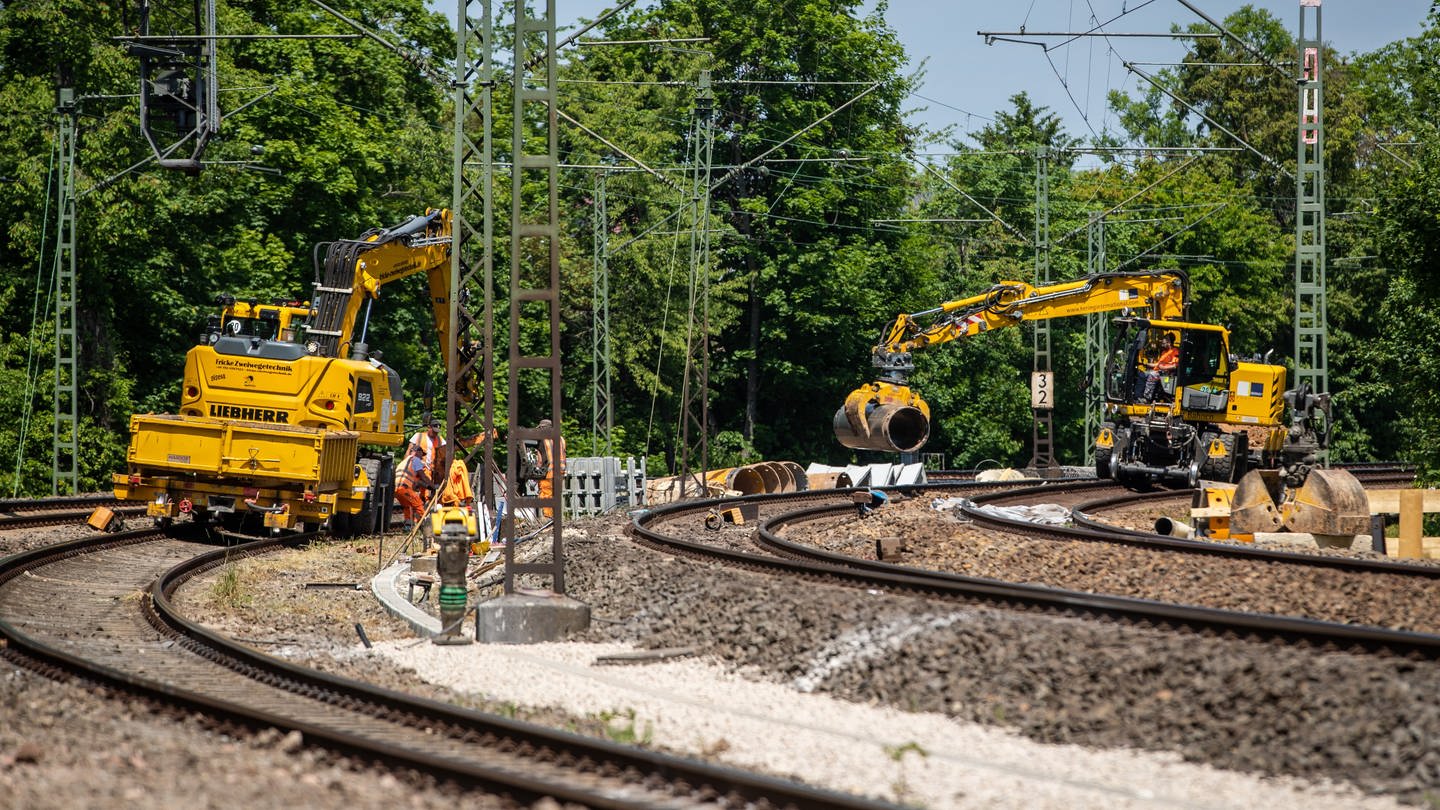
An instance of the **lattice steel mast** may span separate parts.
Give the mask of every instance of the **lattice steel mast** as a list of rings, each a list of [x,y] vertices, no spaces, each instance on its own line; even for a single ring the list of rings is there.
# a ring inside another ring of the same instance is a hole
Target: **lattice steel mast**
[[[537,574],[550,577],[554,594],[564,594],[564,559],[562,537],[563,475],[555,474],[552,496],[545,498],[525,496],[519,487],[518,466],[524,440],[550,441],[552,447],[560,447],[562,419],[560,337],[560,306],[558,186],[559,176],[555,0],[546,0],[544,15],[534,18],[525,3],[517,3],[515,23],[515,63],[512,142],[508,392],[511,421],[507,439],[507,512],[502,522],[502,539],[506,542],[504,594],[514,594],[516,575]],[[513,557],[517,539],[515,512],[520,508],[552,509],[550,559],[519,564]],[[548,377],[550,427],[528,428],[515,424],[523,401],[522,373],[530,370]],[[540,354],[526,354],[521,345],[522,314],[541,310],[549,331]],[[532,183],[543,188],[544,200],[540,206],[526,206],[525,187]]]
[[[613,455],[613,409],[611,395],[611,349],[609,315],[609,283],[608,250],[609,223],[606,205],[606,189],[609,171],[602,168],[595,177],[593,216],[593,240],[594,260],[592,282],[592,440],[595,456],[606,457]]]
[[[1049,170],[1050,148],[1042,145],[1035,149],[1036,164],[1035,243],[1036,287],[1051,283],[1049,209]],[[1053,391],[1049,391],[1050,397],[1046,407],[1032,407],[1033,421],[1032,427],[1033,451],[1030,466],[1036,470],[1055,466],[1054,452]],[[1051,347],[1051,329],[1048,320],[1034,321],[1034,371],[1036,375],[1046,374],[1052,371]]]
[[[1301,0],[1297,42],[1299,54],[1298,101],[1295,296],[1295,382],[1297,387],[1308,385],[1316,393],[1328,393],[1328,324],[1326,294],[1325,203],[1321,9],[1321,0]],[[1313,36],[1307,38],[1307,18],[1313,10]],[[1317,454],[1323,463],[1327,454],[1322,451]]]
[[[691,233],[689,300],[686,360],[681,394],[679,471],[681,499],[686,497],[693,460],[699,460],[699,488],[704,492],[704,479],[708,471],[708,358],[710,255],[709,227],[711,188],[709,177],[713,153],[713,100],[709,70],[702,70],[699,79],[691,141],[692,186],[689,206]]]
[[[469,469],[480,472],[476,496],[492,509],[496,503],[493,477],[487,473],[494,468],[494,363],[493,194],[494,186],[492,142],[493,22],[490,0],[459,0],[453,89],[455,111],[452,158],[452,270],[449,294],[450,322],[455,332],[446,357],[447,425],[457,454],[464,452]],[[460,426],[468,421],[480,427],[481,443],[468,448],[459,447]],[[480,297],[478,313],[472,309],[477,291]]]
[[[76,154],[76,102],[74,88],[61,86],[57,91],[57,112],[59,117],[58,204],[57,245],[55,256],[56,343],[55,366],[52,492],[57,495],[78,493],[78,386],[76,236],[75,160]]]

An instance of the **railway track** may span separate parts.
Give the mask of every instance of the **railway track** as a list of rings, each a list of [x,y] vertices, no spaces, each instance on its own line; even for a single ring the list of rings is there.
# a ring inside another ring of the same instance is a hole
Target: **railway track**
[[[638,517],[632,530],[640,542],[669,552],[781,575],[1016,609],[1172,628],[1212,635],[1282,641],[1330,650],[1377,652],[1434,659],[1440,656],[1440,618],[1425,606],[1434,603],[1440,568],[1403,563],[1262,550],[1237,545],[1192,541],[1097,526],[1047,526],[995,517],[978,508],[988,501],[1067,499],[1075,505],[1177,497],[1169,493],[1117,495],[1119,488],[1104,482],[1029,483],[1007,491],[970,484],[942,484],[891,491],[895,496],[960,496],[977,505],[961,507],[966,517],[994,529],[1023,534],[1050,556],[1039,567],[1064,568],[1068,559],[1058,544],[1107,544],[1111,568],[1140,567],[1129,555],[1142,552],[1165,580],[1207,576],[1234,585],[1279,574],[1301,585],[1278,584],[1276,590],[1323,601],[1334,590],[1336,602],[1390,616],[1384,623],[1307,617],[1287,611],[1219,608],[1175,600],[1109,594],[901,565],[820,548],[792,537],[808,524],[829,521],[838,527],[856,518],[853,490],[761,496],[667,507]],[[729,527],[705,543],[704,516],[716,509],[743,508],[760,513],[753,538]],[[1399,626],[1411,610],[1424,612],[1423,629]],[[1393,481],[1396,471],[1361,471],[1362,480]],[[1204,571],[1222,565],[1243,573],[1230,580]],[[1396,588],[1404,589],[1402,596],[1390,598]]]
[[[12,555],[0,562],[0,656],[56,676],[72,676],[135,693],[157,703],[253,727],[299,731],[308,742],[528,802],[546,797],[588,808],[679,807],[871,808],[890,805],[543,728],[403,694],[290,664],[214,633],[176,613],[170,598],[188,579],[229,560],[264,553],[311,538],[302,536],[217,548],[199,536],[170,536],[148,529],[86,539]]]
[[[0,531],[14,529],[82,523],[90,516],[96,507],[105,506],[114,510],[116,514],[125,517],[143,515],[145,506],[123,505],[111,495],[80,495],[38,499],[22,499],[0,500]]]

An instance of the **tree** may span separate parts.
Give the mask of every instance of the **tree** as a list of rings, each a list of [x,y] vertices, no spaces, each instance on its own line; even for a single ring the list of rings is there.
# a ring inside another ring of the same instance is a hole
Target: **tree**
[[[873,326],[858,334],[855,323],[880,323],[894,298],[916,287],[898,238],[870,224],[902,209],[910,176],[902,153],[913,132],[900,113],[910,82],[898,74],[905,59],[894,33],[883,24],[883,6],[868,18],[856,18],[857,2],[760,3],[740,6],[715,0],[688,0],[630,13],[607,23],[607,37],[704,37],[711,62],[685,53],[647,61],[620,50],[583,58],[585,75],[604,75],[614,81],[693,81],[707,63],[715,91],[715,164],[712,206],[729,228],[710,234],[715,255],[710,378],[715,395],[710,411],[717,430],[738,429],[764,455],[781,450],[824,456],[837,451],[826,419],[795,411],[789,403],[825,397],[838,404],[863,369]],[[647,135],[626,142],[659,150],[671,165],[686,163],[683,140]],[[682,132],[690,110],[689,95],[667,115],[668,132]]]
[[[106,488],[124,450],[129,413],[172,409],[184,355],[218,292],[262,298],[308,296],[313,245],[318,241],[352,237],[377,224],[392,224],[421,207],[445,203],[443,93],[396,57],[373,52],[375,46],[340,40],[233,40],[221,45],[218,62],[223,110],[238,106],[228,88],[274,87],[274,92],[224,122],[205,159],[221,161],[194,178],[145,165],[149,150],[136,131],[136,109],[131,101],[138,78],[137,65],[111,39],[125,30],[116,5],[70,2],[11,4],[0,11],[0,44],[8,79],[0,90],[13,114],[0,118],[0,175],[17,179],[0,205],[10,229],[0,251],[0,299],[18,303],[0,314],[0,362],[7,379],[29,382],[5,387],[0,406],[6,424],[22,425],[24,413],[48,413],[50,380],[39,379],[29,358],[53,356],[53,312],[47,307],[54,222],[49,144],[54,141],[53,81],[60,70],[72,77],[79,101],[77,244],[81,386],[81,489]],[[287,4],[240,2],[222,5],[219,27],[229,33],[345,33],[340,22]],[[373,12],[386,29],[444,54],[448,28],[442,15],[426,12],[420,0],[388,0],[384,3],[344,4],[349,13]],[[48,471],[40,464],[24,464],[17,487],[31,493],[48,490]],[[27,437],[22,458],[45,458],[43,437]],[[254,161],[280,173],[260,173],[234,168]]]

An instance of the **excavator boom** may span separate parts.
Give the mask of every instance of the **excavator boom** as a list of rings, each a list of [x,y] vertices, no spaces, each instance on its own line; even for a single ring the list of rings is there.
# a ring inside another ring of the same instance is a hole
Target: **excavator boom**
[[[1175,320],[1183,318],[1189,299],[1188,277],[1180,270],[1151,271],[1102,273],[1071,281],[1038,287],[1020,281],[1002,281],[979,294],[947,302],[936,308],[912,314],[901,314],[889,325],[872,351],[872,361],[879,371],[879,379],[853,391],[834,417],[833,428],[840,443],[853,449],[914,453],[929,436],[930,407],[907,386],[913,351],[1030,321],[1123,310],[1143,311],[1158,319]]]
[[[448,210],[432,209],[392,228],[369,231],[356,240],[343,240],[331,243],[325,259],[323,279],[316,282],[315,317],[309,333],[318,345],[317,355],[340,358],[363,342],[363,332],[357,336],[355,332],[364,304],[379,297],[381,286],[424,271],[429,277],[430,295],[443,352],[447,352],[450,338],[449,318],[450,256],[452,236],[452,217]]]

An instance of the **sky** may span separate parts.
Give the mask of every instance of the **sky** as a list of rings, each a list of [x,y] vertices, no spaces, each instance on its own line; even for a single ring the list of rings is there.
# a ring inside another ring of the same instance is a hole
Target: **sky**
[[[1176,62],[1185,54],[1180,40],[1138,37],[1084,38],[1046,52],[1040,46],[1000,42],[988,46],[977,31],[1017,32],[1023,25],[1033,39],[1058,44],[1062,37],[1033,37],[1033,32],[1086,31],[1103,22],[1106,33],[1167,33],[1172,23],[1184,26],[1204,20],[1177,0],[890,0],[886,17],[907,52],[912,70],[924,65],[925,81],[911,99],[912,119],[933,129],[953,125],[958,136],[983,128],[998,110],[1010,109],[1009,97],[1021,91],[1062,117],[1069,134],[1084,138],[1118,124],[1105,106],[1107,90],[1116,89],[1137,95],[1148,85],[1128,72],[1120,62]],[[1342,54],[1365,52],[1420,33],[1432,0],[1322,0],[1321,36]],[[557,22],[562,27],[596,17],[616,4],[613,0],[556,0]],[[1299,0],[1251,0],[1251,5],[1271,11],[1294,35],[1300,20]],[[1245,4],[1237,0],[1189,0],[1190,4],[1218,22]],[[863,0],[862,11],[873,11],[876,0]],[[1161,65],[1136,65],[1152,75]],[[638,7],[655,0],[638,0]]]

